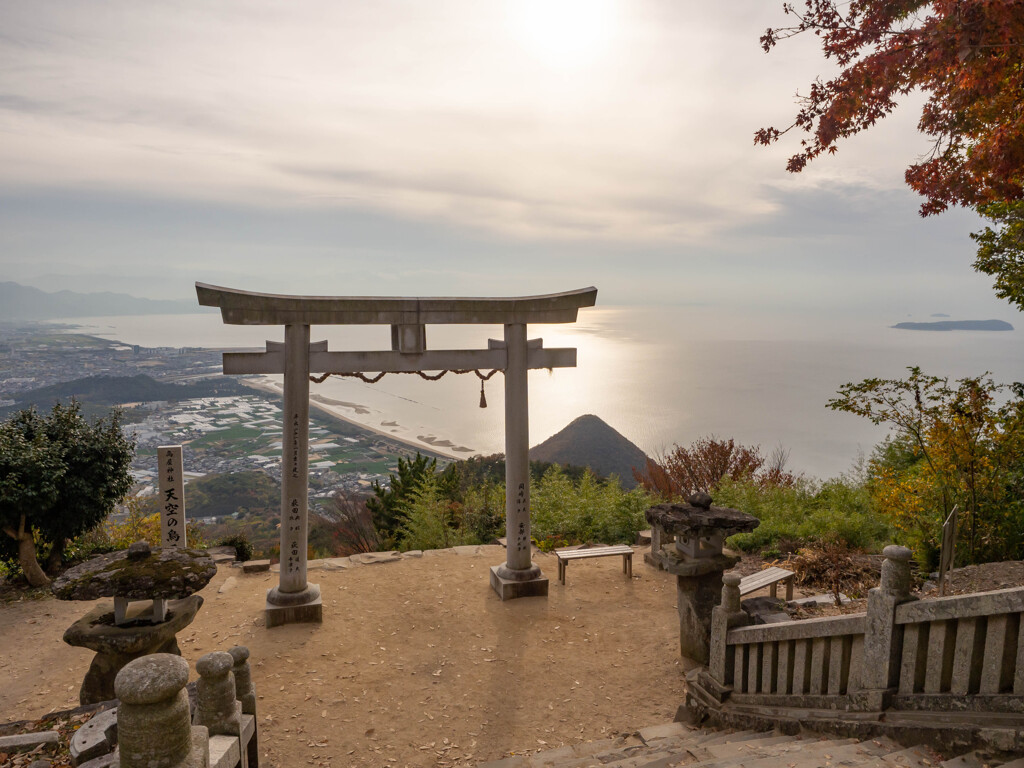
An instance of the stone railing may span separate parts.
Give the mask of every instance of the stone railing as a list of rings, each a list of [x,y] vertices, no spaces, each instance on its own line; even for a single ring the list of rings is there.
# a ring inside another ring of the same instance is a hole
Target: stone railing
[[[228,652],[209,653],[197,660],[196,708],[192,716],[186,686],[189,676],[189,664],[179,656],[165,653],[149,654],[129,662],[116,676],[115,687],[119,703],[116,708],[103,713],[75,732],[70,745],[71,764],[78,766],[112,765],[124,768],[259,768],[255,715],[255,694],[252,686],[247,647],[237,645]]]
[[[900,708],[917,709],[941,709],[957,697],[979,694],[986,709],[1008,709],[1019,712],[1024,702],[1024,634],[1021,620],[1024,615],[1024,587],[977,594],[948,597],[900,605],[895,610],[895,624],[902,629],[902,649],[899,679],[895,705]]]
[[[724,575],[721,601],[712,614],[709,667],[691,672],[686,706],[695,712],[757,710],[761,715],[800,718],[796,711],[841,711],[843,716],[863,718],[873,712],[908,710],[1000,712],[1018,715],[1024,710],[1024,587],[923,601],[910,594],[910,551],[902,547],[886,546],[880,586],[869,591],[866,613],[753,626],[740,604],[738,575]]]
[[[743,627],[731,630],[727,637],[728,653],[732,655],[732,663],[727,665],[724,683],[732,686],[734,694],[792,696],[795,704],[809,705],[811,696],[841,696],[857,689],[861,675],[866,617],[861,614],[780,624]],[[834,707],[840,703],[822,700],[819,705]]]

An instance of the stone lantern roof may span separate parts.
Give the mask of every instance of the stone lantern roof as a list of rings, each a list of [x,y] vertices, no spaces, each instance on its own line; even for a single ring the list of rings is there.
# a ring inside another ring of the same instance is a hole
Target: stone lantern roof
[[[666,532],[682,538],[705,537],[716,533],[725,538],[738,533],[748,532],[759,526],[760,521],[751,515],[732,508],[713,506],[711,496],[705,493],[698,493],[690,496],[687,503],[664,503],[653,506],[646,511],[646,520]]]
[[[216,573],[216,566],[210,556],[203,551],[184,548],[157,548],[153,551],[143,542],[136,542],[127,550],[100,555],[68,570],[53,582],[52,591],[61,600],[93,600],[104,597],[122,598],[130,601],[182,599],[204,588]]]

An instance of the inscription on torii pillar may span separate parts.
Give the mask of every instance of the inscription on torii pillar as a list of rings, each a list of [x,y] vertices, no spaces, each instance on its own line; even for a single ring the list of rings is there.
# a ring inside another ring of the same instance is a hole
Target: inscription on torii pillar
[[[530,529],[529,478],[528,369],[576,367],[576,348],[544,349],[541,339],[527,340],[528,323],[575,323],[579,309],[596,304],[596,288],[540,296],[505,298],[410,298],[293,296],[257,293],[195,283],[200,305],[219,307],[226,324],[285,326],[284,343],[268,341],[264,352],[223,353],[224,374],[284,374],[284,432],[282,466],[281,564],[279,585],[267,592],[266,627],[295,622],[323,620],[319,586],[307,582],[309,374],[314,373],[404,372],[462,369],[500,369],[505,375],[505,425],[507,562],[491,568],[490,584],[502,599],[548,595],[548,580],[532,561]],[[392,350],[329,352],[326,341],[310,343],[310,325],[379,325],[391,325]],[[432,324],[487,324],[504,326],[504,339],[489,341],[487,349],[427,350],[426,326]]]

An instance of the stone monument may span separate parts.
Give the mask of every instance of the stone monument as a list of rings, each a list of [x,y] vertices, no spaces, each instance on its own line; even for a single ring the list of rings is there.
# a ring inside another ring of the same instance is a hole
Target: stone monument
[[[224,353],[224,374],[284,374],[285,446],[282,469],[281,564],[279,584],[267,592],[266,627],[295,622],[323,620],[319,586],[307,582],[308,425],[310,373],[345,374],[439,371],[501,370],[505,376],[505,418],[507,563],[491,568],[490,583],[502,600],[547,594],[548,580],[532,561],[529,508],[529,482],[528,369],[576,366],[576,349],[545,349],[541,340],[527,339],[528,323],[575,323],[579,308],[595,305],[597,291],[593,288],[549,295],[506,298],[421,298],[296,296],[256,293],[196,283],[199,304],[219,307],[225,324],[284,325],[284,343],[268,341],[264,352]],[[311,325],[390,325],[392,348],[386,351],[328,352],[327,342],[310,342]],[[426,326],[432,324],[488,324],[504,326],[504,339],[490,341],[486,350],[427,350]]]
[[[724,572],[739,562],[741,556],[723,550],[725,539],[734,534],[752,530],[760,524],[757,518],[734,509],[713,506],[711,497],[705,493],[691,495],[686,504],[668,503],[656,505],[646,510],[646,519],[652,526],[652,549],[649,562],[677,576],[677,593],[680,624],[680,652],[685,662],[697,665],[707,665],[709,660],[709,639],[711,635],[712,611],[721,598]],[[666,541],[672,546],[660,544]]]

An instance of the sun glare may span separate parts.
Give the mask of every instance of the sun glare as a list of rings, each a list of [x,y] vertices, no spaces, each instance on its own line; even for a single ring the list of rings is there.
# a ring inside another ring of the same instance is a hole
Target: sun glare
[[[607,48],[614,32],[616,7],[615,0],[509,0],[507,11],[510,27],[515,38],[529,53],[547,65],[558,68],[567,68],[587,65],[600,56]]]

